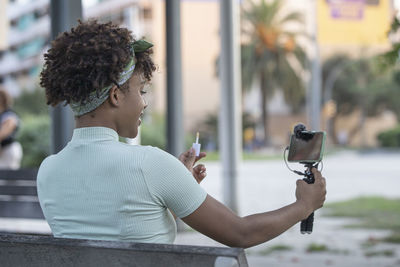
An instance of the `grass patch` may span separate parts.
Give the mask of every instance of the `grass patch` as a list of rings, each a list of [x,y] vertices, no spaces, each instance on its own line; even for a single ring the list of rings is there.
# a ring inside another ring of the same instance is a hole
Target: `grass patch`
[[[376,246],[377,244],[381,242],[381,240],[373,237],[369,237],[366,241],[361,244],[361,247],[364,249],[369,249]]]
[[[290,251],[292,250],[292,247],[285,245],[275,245],[263,250],[257,252],[257,254],[265,256],[275,252]]]
[[[392,250],[382,250],[380,251],[370,251],[365,253],[364,255],[367,257],[373,257],[380,256],[391,257],[395,256],[395,252]]]
[[[306,251],[310,253],[321,252],[325,252],[329,251],[328,247],[326,245],[322,244],[311,243],[307,248]]]
[[[350,227],[385,229],[393,230],[396,232],[400,232],[400,199],[389,199],[381,197],[361,197],[354,199],[325,205],[326,208],[324,214],[325,216],[344,217],[356,218],[360,219],[360,223],[350,225]]]
[[[220,157],[219,158],[219,153],[217,152],[206,152],[207,154],[207,156],[200,161],[218,161]]]
[[[242,160],[246,161],[249,160],[257,160],[261,161],[262,160],[273,160],[282,159],[282,155],[271,155],[255,153],[249,153],[243,152],[242,156]],[[202,161],[216,161],[220,160],[220,157],[219,152],[215,151],[216,152],[207,152],[206,151],[207,155]]]
[[[379,229],[392,230],[392,233],[388,236],[382,239],[369,239],[361,245],[365,249],[375,246],[378,242],[383,242],[400,244],[400,199],[391,199],[380,197],[361,197],[354,199],[325,205],[326,208],[324,214],[326,216],[343,217],[347,217],[360,219],[359,223],[348,225],[346,227],[362,228]]]
[[[391,243],[400,244],[400,232],[393,232],[392,234],[388,236],[381,240],[384,242]]]
[[[310,243],[306,249],[306,252],[311,253],[316,253],[327,252],[333,254],[341,254],[346,255],[350,254],[349,250],[345,249],[330,249],[327,245],[323,244],[311,243],[311,245]]]

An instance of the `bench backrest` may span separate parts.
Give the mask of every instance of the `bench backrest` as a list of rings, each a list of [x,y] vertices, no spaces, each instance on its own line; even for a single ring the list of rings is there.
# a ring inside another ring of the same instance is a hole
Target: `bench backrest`
[[[0,260],[1,266],[39,266],[43,267],[50,266],[92,266],[96,267],[103,266],[170,266],[178,267],[182,266],[208,266],[219,267],[248,266],[246,257],[243,249],[237,248],[211,247],[173,245],[107,241],[54,238],[50,236],[27,235],[12,234],[0,234]]]
[[[37,169],[22,169],[20,170],[0,170],[0,217],[11,218],[43,219],[44,217],[38,200],[36,186]]]

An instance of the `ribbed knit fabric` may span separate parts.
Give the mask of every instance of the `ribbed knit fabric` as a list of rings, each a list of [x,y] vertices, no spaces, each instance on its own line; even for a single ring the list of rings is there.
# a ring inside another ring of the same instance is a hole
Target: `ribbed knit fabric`
[[[38,195],[42,209],[55,237],[127,241],[161,243],[173,243],[176,235],[176,224],[168,208],[181,218],[193,213],[203,202],[207,194],[196,182],[191,174],[180,161],[171,155],[159,149],[149,146],[133,146],[119,142],[117,133],[109,128],[97,127],[75,129],[72,139],[64,149],[57,154],[50,156],[43,161],[40,167],[37,179]]]

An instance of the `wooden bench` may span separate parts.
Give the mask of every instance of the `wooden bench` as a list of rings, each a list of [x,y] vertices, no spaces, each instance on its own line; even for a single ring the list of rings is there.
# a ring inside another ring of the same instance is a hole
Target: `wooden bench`
[[[36,219],[45,219],[38,200],[36,186],[37,169],[22,169],[20,170],[0,170],[0,217],[5,218],[13,218]]]
[[[0,264],[2,267],[15,266],[38,266],[42,267],[53,266],[83,266],[87,267],[116,266],[166,266],[181,267],[185,266],[204,267],[210,266],[215,267],[219,267],[248,266],[246,257],[243,249],[237,248],[211,247],[140,243],[74,239],[54,238],[50,236],[10,234],[0,234]]]

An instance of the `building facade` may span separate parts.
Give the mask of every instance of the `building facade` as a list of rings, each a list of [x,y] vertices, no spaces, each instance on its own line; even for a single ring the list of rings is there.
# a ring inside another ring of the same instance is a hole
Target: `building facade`
[[[209,114],[218,115],[220,99],[220,84],[217,75],[217,61],[220,49],[220,37],[219,33],[220,13],[218,0],[181,0],[181,11],[182,63],[184,125],[187,132],[195,132],[198,126]],[[393,9],[391,0],[310,0],[306,1],[286,0],[285,9],[298,11],[304,14],[305,20],[304,30],[310,33],[314,24],[318,25],[318,37],[321,60],[339,52],[346,52],[352,56],[365,54],[365,48],[372,54],[386,49],[390,46],[386,34],[389,28]],[[0,84],[16,97],[22,90],[32,90],[38,87],[38,76],[41,69],[44,51],[48,49],[50,41],[50,34],[49,0],[0,0]],[[148,98],[149,106],[148,111],[165,115],[166,99],[166,83],[165,0],[83,0],[83,18],[97,18],[103,21],[111,20],[116,23],[129,27],[137,38],[145,37],[154,43],[154,58],[158,68],[155,74]],[[271,134],[277,137],[278,143],[284,142],[285,134],[295,121],[306,121],[306,114],[292,115],[279,92],[269,102],[270,112],[273,116],[271,123],[275,125]],[[256,82],[252,91],[243,95],[243,109],[257,117],[261,115],[260,99]],[[313,7],[317,9],[317,17],[310,16]],[[304,47],[310,51],[310,43],[304,42]],[[247,1],[240,1],[243,6]]]

